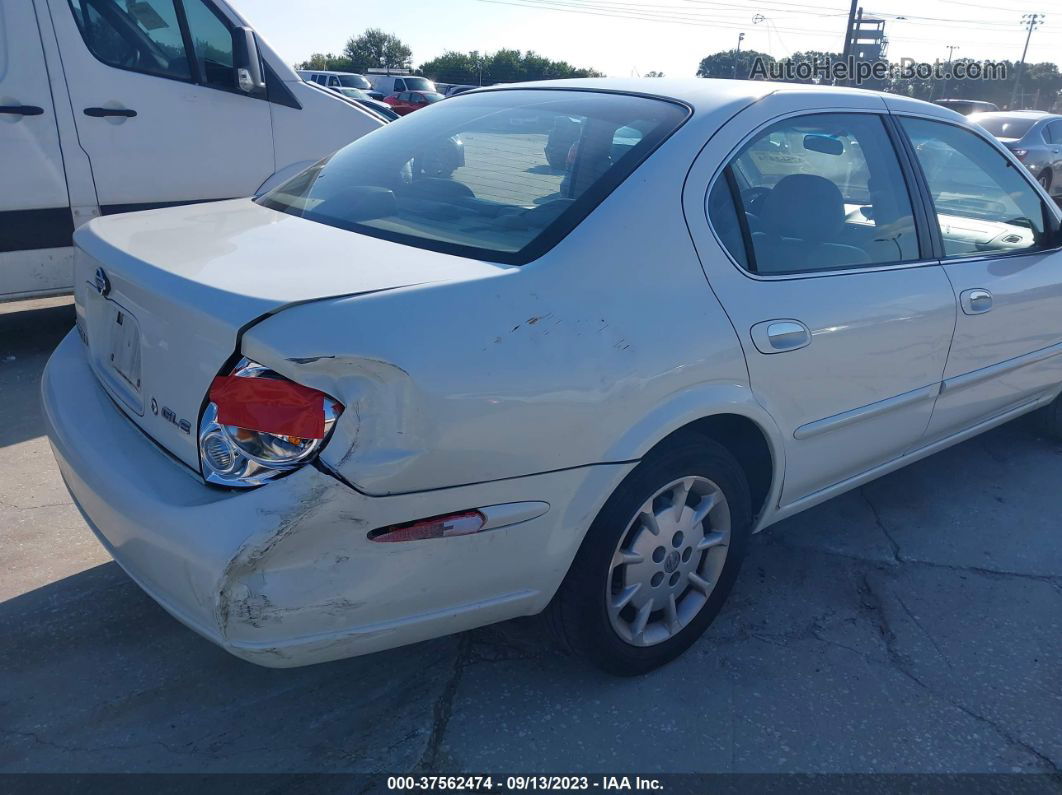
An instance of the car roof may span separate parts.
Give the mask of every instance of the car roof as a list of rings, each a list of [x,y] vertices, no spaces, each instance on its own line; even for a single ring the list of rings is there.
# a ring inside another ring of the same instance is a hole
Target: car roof
[[[1013,111],[997,111],[972,114],[971,118],[976,117],[977,120],[989,118],[1006,118],[1040,120],[1062,118],[1057,114],[1052,114],[1045,111],[1033,110],[1017,110]]]
[[[710,113],[742,102],[751,103],[775,92],[798,92],[803,91],[843,95],[877,95],[884,98],[903,99],[908,103],[934,109],[940,113],[952,114],[953,112],[930,103],[898,95],[845,87],[752,80],[739,80],[704,78],[580,78],[505,84],[474,89],[476,92],[522,88],[544,89],[548,88],[593,90],[645,95],[681,101],[693,107],[696,113]]]

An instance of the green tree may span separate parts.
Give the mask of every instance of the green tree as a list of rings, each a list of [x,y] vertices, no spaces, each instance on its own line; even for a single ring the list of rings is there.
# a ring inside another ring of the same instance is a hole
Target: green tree
[[[666,76],[662,71],[651,70],[644,75],[644,77],[651,78],[662,78]]]
[[[531,51],[524,52],[512,49],[502,49],[486,55],[476,51],[465,53],[449,51],[436,58],[420,65],[419,72],[439,82],[480,85],[577,77],[598,77],[602,74],[592,69],[577,68],[564,61],[554,61]]]
[[[773,64],[775,59],[768,54],[753,50],[739,51],[732,49],[727,51],[717,52],[702,59],[698,67],[696,77],[712,78],[749,79],[753,65],[757,59],[761,59],[766,64]]]
[[[371,68],[404,69],[409,67],[413,50],[394,35],[377,28],[370,28],[360,35],[349,39],[344,48],[343,55],[350,63],[352,71],[364,72]]]
[[[344,56],[338,56],[332,53],[322,53],[318,52],[312,54],[306,61],[296,64],[296,69],[335,71],[352,71],[352,65],[349,59]]]

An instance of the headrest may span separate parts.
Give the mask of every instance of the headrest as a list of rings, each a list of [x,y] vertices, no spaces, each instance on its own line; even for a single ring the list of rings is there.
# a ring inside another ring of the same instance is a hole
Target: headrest
[[[764,199],[761,215],[761,230],[769,234],[785,237],[794,237],[810,241],[822,241],[835,239],[844,222],[845,216],[843,197],[837,186],[828,179],[815,175],[796,174],[783,177]]]

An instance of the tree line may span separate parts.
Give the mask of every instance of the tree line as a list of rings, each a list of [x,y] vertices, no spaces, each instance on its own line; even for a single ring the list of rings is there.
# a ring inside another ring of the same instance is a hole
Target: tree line
[[[477,85],[577,77],[599,77],[604,75],[593,69],[575,67],[567,62],[549,59],[531,51],[501,49],[491,53],[448,51],[414,69],[412,65],[412,49],[395,35],[373,28],[348,40],[341,53],[314,53],[307,60],[295,65],[299,69],[327,70],[363,73],[370,69],[408,70],[439,82]]]
[[[947,98],[991,101],[1001,108],[1010,107],[1015,88],[1016,63],[1003,60],[1005,77],[981,80],[958,79],[954,74],[976,62],[972,59],[957,59],[949,65],[944,65],[944,78],[895,75],[883,80],[871,79],[860,84],[862,88],[891,92],[925,100]],[[798,52],[785,59],[775,59],[768,54],[751,50],[739,52],[733,49],[714,53],[701,60],[697,73],[698,77],[737,78],[747,79],[754,74],[757,59],[764,65],[778,64],[825,63],[841,60],[841,54],[817,51]],[[1062,110],[1062,74],[1053,62],[1025,64],[1013,107],[1046,110]],[[794,78],[789,82],[810,83],[821,82],[817,77],[804,79]],[[917,73],[919,64],[912,71]]]

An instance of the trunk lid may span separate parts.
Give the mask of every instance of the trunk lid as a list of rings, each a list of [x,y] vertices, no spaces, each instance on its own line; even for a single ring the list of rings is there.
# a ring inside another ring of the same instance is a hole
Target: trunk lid
[[[79,327],[88,344],[90,361],[100,383],[141,429],[190,468],[199,469],[197,440],[198,420],[211,381],[235,352],[243,329],[291,304],[426,283],[493,276],[507,267],[437,253],[372,238],[287,215],[242,199],[143,212],[97,219],[78,230],[74,280]]]

